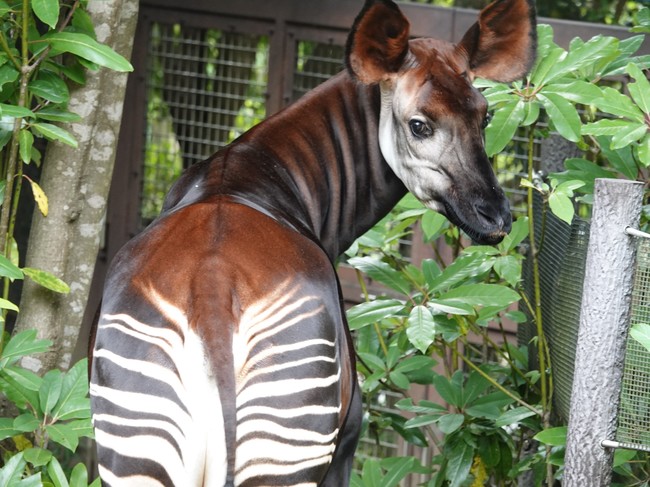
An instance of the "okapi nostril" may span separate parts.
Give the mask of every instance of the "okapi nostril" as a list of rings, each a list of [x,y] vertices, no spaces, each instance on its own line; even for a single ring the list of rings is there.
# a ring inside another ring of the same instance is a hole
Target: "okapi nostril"
[[[478,214],[488,225],[496,227],[500,229],[503,228],[505,223],[503,218],[499,211],[486,204],[482,203],[477,203],[479,204],[475,204],[475,209]]]

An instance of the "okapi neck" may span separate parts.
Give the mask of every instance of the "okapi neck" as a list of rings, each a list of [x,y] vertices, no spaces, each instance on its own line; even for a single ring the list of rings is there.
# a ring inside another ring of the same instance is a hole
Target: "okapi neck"
[[[345,71],[308,93],[289,107],[270,117],[218,152],[209,160],[191,167],[170,192],[165,205],[167,211],[217,195],[230,195],[240,202],[247,202],[279,221],[318,241],[332,261],[388,212],[407,191],[386,163],[379,149],[378,130],[380,97],[378,86],[369,87],[352,80]]]

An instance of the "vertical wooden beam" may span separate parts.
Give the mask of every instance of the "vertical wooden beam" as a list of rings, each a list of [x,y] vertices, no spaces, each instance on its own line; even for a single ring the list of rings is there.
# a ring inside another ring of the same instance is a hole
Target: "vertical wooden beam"
[[[563,486],[568,487],[602,487],[610,485],[613,451],[600,446],[603,440],[614,438],[623,367],[625,344],[629,323],[636,250],[634,239],[625,233],[625,226],[638,227],[643,193],[643,183],[623,180],[596,179],[595,194],[581,310],[581,315],[576,354],[565,462],[566,468]]]

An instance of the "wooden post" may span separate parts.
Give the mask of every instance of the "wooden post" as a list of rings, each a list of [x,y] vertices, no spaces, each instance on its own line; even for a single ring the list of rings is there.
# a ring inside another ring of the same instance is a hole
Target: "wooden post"
[[[638,227],[642,203],[643,183],[623,180],[597,179],[595,183],[595,195],[583,291],[567,441],[564,483],[564,487],[604,487],[610,485],[613,451],[600,445],[602,441],[614,439],[623,367],[625,345],[629,323],[636,250],[634,239],[625,233],[626,226]]]

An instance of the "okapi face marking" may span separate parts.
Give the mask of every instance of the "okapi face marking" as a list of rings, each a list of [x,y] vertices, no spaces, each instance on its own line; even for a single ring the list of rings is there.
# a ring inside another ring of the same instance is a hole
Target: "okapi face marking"
[[[409,24],[394,4],[388,0],[368,1],[356,22],[348,42],[347,65],[352,74],[363,83],[381,85],[381,107],[379,129],[379,141],[383,157],[408,189],[426,206],[445,215],[478,243],[496,244],[509,232],[512,220],[508,202],[495,177],[484,149],[483,130],[488,121],[486,100],[471,84],[476,76],[503,82],[512,81],[525,75],[534,60],[536,38],[530,19],[534,12],[528,1],[502,0],[493,3],[481,12],[478,20],[457,45],[431,38],[408,40]]]

